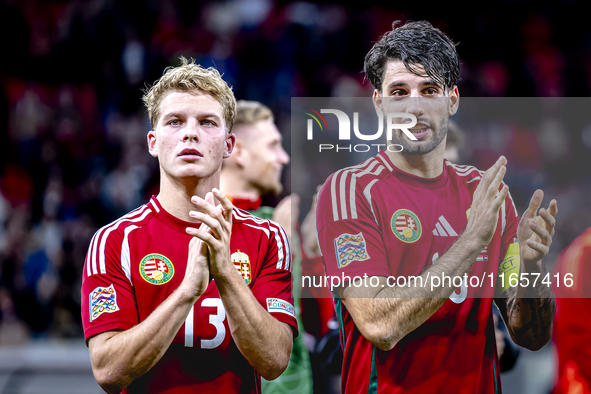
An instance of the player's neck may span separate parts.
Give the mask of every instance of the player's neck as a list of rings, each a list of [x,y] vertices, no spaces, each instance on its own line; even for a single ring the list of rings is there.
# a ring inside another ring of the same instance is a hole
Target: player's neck
[[[435,178],[442,174],[443,170],[443,157],[444,149],[440,148],[444,145],[442,144],[429,153],[422,155],[410,155],[402,153],[392,152],[387,151],[386,153],[393,164],[400,170],[410,174],[424,178]]]
[[[220,190],[225,194],[233,198],[248,199],[246,200],[257,201],[261,196],[260,191],[256,188],[241,174],[235,171],[226,170],[222,170],[222,173],[220,181]]]
[[[210,177],[198,179],[197,178],[179,179],[173,179],[161,173],[160,188],[160,192],[157,197],[162,207],[169,213],[179,219],[189,222],[195,222],[195,220],[189,216],[189,211],[194,210],[195,206],[191,201],[191,197],[195,195],[205,199],[206,193],[212,191],[213,188],[219,188],[220,182],[220,171],[218,171]]]

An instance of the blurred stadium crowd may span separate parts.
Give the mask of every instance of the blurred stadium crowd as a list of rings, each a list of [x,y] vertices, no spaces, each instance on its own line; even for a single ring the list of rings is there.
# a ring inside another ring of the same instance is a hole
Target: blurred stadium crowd
[[[527,96],[589,96],[591,92],[591,32],[579,5],[568,0],[552,7],[533,7],[530,1],[504,1],[485,13],[465,2],[449,1],[440,8],[413,12],[388,6],[359,4],[356,9],[335,3],[286,2],[267,0],[233,0],[218,2],[80,0],[76,1],[3,0],[0,5],[0,26],[5,61],[0,62],[0,143],[3,148],[0,163],[0,345],[41,337],[81,337],[80,304],[81,272],[89,242],[95,230],[138,206],[158,190],[158,164],[147,153],[145,137],[150,125],[141,101],[141,88],[157,79],[167,65],[177,64],[179,55],[194,58],[203,65],[216,67],[233,87],[237,98],[261,101],[271,107],[289,149],[291,96],[370,96],[372,88],[361,72],[365,54],[380,34],[391,29],[391,21],[427,19],[457,40],[462,63],[460,90],[463,96],[484,97]],[[487,168],[501,152],[514,164],[515,183],[526,182],[523,192],[513,196],[521,213],[534,187],[543,187],[560,202],[560,219],[554,256],[591,223],[591,209],[587,201],[591,191],[590,173],[591,127],[584,129],[558,128],[551,138],[539,138],[535,130],[512,129],[502,142],[486,133],[471,141],[462,158],[463,162]],[[290,192],[290,175],[286,170],[284,195]],[[310,178],[310,191],[321,180]],[[545,153],[559,145],[559,153]]]

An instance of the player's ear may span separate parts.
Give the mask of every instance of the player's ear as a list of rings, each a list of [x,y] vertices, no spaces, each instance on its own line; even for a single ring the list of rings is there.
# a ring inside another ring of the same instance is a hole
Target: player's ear
[[[147,139],[150,156],[151,155],[154,157],[158,157],[158,150],[156,144],[156,133],[154,130],[150,130],[147,135]]]
[[[459,93],[459,91],[456,85],[454,85],[450,92],[449,96],[450,98],[449,115],[453,115],[457,112],[459,105],[460,98]]]
[[[226,159],[232,156],[236,143],[236,137],[232,132],[228,132],[227,134],[226,132],[225,147],[223,155],[223,158]]]
[[[240,167],[246,166],[248,151],[244,145],[243,141],[236,139],[231,155],[227,162],[231,162],[236,165]]]
[[[378,115],[383,112],[382,107],[383,109],[383,99],[381,93],[376,89],[374,89],[374,92],[372,98],[375,110]]]

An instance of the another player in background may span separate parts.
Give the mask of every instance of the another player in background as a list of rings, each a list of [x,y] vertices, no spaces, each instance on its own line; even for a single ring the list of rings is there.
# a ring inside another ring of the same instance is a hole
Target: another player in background
[[[293,256],[293,282],[294,304],[298,315],[299,337],[295,339],[289,364],[286,370],[279,378],[269,382],[262,381],[262,390],[264,394],[281,393],[311,393],[313,385],[310,356],[304,340],[304,327],[301,314],[302,272],[305,265],[309,264],[301,244],[308,245],[311,240],[316,244],[314,231],[305,232],[300,236],[296,226],[292,226],[292,215],[297,218],[299,209],[299,198],[296,194],[285,197],[276,208],[261,206],[262,197],[271,194],[280,194],[282,190],[281,178],[282,170],[289,162],[290,158],[282,146],[282,136],[275,124],[273,114],[268,107],[259,102],[240,100],[237,104],[237,114],[232,131],[236,136],[236,142],[232,156],[223,165],[221,176],[221,190],[228,195],[235,207],[249,210],[253,215],[263,218],[271,219],[284,227],[288,232],[291,243]],[[326,326],[326,319],[316,312],[313,320]],[[326,304],[327,299],[320,299],[321,305]],[[329,313],[332,306],[329,301],[328,307]]]
[[[461,151],[465,145],[466,136],[464,132],[457,123],[450,119],[448,122],[448,128],[447,132],[445,149],[444,154],[444,158],[451,162],[453,164],[458,164],[460,160],[461,156]]]
[[[591,394],[591,300],[585,290],[591,277],[591,227],[573,241],[561,254],[553,269],[555,273],[562,277],[568,273],[572,274],[573,286],[568,287],[562,286],[556,300],[557,307],[554,328],[553,339],[557,356],[557,378],[553,394]]]
[[[344,353],[342,389],[345,393],[373,392],[394,393],[495,393],[501,391],[492,312],[493,296],[515,342],[532,350],[541,349],[550,339],[555,303],[551,288],[545,287],[509,287],[507,281],[498,280],[497,273],[546,273],[542,258],[547,255],[553,234],[557,204],[553,199],[547,209],[539,209],[544,198],[541,189],[535,192],[521,221],[503,181],[507,162],[502,155],[488,171],[482,172],[471,166],[456,166],[443,158],[449,116],[458,111],[459,93],[456,82],[460,70],[455,46],[447,36],[427,22],[410,22],[387,33],[372,47],[365,60],[365,72],[375,88],[373,98],[377,113],[410,113],[419,121],[410,131],[416,140],[412,140],[401,130],[394,130],[389,144],[402,144],[403,152],[383,152],[359,165],[343,169],[330,176],[320,191],[317,218],[319,242],[329,277],[368,276],[367,280],[347,281],[337,289],[336,307],[341,328]],[[448,281],[434,282],[428,279],[445,275],[449,277],[491,277],[496,280],[496,287],[488,285],[483,289],[470,287],[465,279],[457,289]],[[391,286],[390,278],[417,276],[422,280]]]
[[[144,96],[153,129],[147,135],[149,153],[158,159],[160,170],[160,193],[143,206],[99,230],[93,238],[87,256],[82,288],[82,317],[94,374],[100,386],[109,393],[174,393],[197,392],[260,393],[260,375],[269,380],[278,377],[287,367],[293,339],[297,334],[297,324],[291,291],[291,256],[287,235],[281,227],[266,220],[261,220],[236,207],[218,190],[222,161],[232,154],[236,139],[230,132],[235,117],[236,103],[232,91],[216,70],[203,68],[182,58],[182,66],[168,68]]]

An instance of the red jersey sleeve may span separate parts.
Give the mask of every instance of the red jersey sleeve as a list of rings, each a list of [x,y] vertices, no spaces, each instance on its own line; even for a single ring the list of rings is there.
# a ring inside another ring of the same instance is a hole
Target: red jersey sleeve
[[[261,225],[267,227],[269,234],[269,241],[266,256],[262,267],[251,289],[255,297],[264,308],[274,317],[278,320],[290,325],[294,333],[294,339],[298,334],[297,322],[292,291],[292,258],[290,245],[287,235],[281,226],[271,221],[264,221],[268,223]]]
[[[129,232],[112,231],[108,226],[98,231],[94,236],[90,244],[86,257],[81,290],[81,310],[84,333],[86,341],[91,337],[100,333],[113,330],[126,330],[138,324],[138,316],[133,287],[130,280],[130,273],[125,273],[123,261],[126,255],[129,256],[129,248],[122,247],[122,243],[128,241],[127,236]]]
[[[318,241],[328,277],[337,276],[347,281],[354,276],[387,276],[391,274],[382,236],[372,206],[371,197],[363,194],[360,187],[351,190],[351,181],[346,169],[337,172],[329,177],[323,186],[318,196],[317,221]]]
[[[557,356],[557,378],[553,394],[564,394],[576,392],[586,393],[591,392],[591,365],[589,361],[591,354],[591,299],[587,298],[586,282],[591,276],[590,264],[591,260],[591,227],[570,244],[560,255],[553,269],[553,275],[558,274],[561,279],[567,274],[572,274],[573,285],[568,287],[561,283],[559,287],[554,287],[556,299],[556,311],[554,322],[553,338]]]

